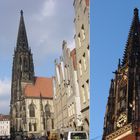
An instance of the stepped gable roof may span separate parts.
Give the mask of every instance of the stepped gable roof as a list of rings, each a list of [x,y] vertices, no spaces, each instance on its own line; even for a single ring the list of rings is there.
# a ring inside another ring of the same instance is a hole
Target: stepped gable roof
[[[26,85],[24,93],[26,97],[35,97],[40,98],[40,96],[43,97],[48,98],[52,98],[53,96],[53,78],[37,77],[35,79],[35,83],[34,85],[28,84]]]

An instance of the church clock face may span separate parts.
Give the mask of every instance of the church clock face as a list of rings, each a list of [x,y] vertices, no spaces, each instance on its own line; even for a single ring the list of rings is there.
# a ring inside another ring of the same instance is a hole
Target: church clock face
[[[119,128],[125,125],[126,121],[127,121],[127,117],[125,113],[124,113],[120,114],[120,115],[117,120],[117,127]]]

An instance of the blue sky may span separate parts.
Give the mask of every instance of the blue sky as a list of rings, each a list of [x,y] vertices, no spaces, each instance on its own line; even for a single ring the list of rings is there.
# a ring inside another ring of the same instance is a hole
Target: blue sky
[[[91,108],[90,113],[91,134],[91,138],[89,139],[97,140],[101,140],[103,131],[103,122],[108,94],[109,96],[110,79],[114,78],[114,74],[112,72],[116,70],[119,58],[122,58],[124,49],[127,39],[131,23],[132,23],[133,13],[134,8],[136,7],[140,10],[140,1],[138,0],[104,0],[91,0],[90,18],[91,44],[91,50],[90,48],[91,54],[90,62],[91,66]]]

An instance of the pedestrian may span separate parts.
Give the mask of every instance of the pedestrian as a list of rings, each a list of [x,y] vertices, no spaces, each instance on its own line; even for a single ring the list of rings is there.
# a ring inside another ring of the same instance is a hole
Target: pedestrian
[[[39,140],[39,136],[37,136],[36,135],[35,140]]]
[[[6,135],[5,140],[8,140],[8,137]]]
[[[15,140],[23,140],[21,136],[22,135],[17,134],[17,137],[16,135]]]
[[[44,135],[40,137],[40,140],[46,140],[46,137]]]
[[[63,140],[63,134],[61,132],[60,136],[61,140]]]
[[[35,140],[35,135],[32,134],[31,140]]]

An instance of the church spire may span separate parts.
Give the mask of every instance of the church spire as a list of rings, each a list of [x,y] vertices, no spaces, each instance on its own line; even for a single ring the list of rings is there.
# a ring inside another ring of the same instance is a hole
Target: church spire
[[[20,22],[18,31],[17,44],[17,48],[28,48],[28,41],[27,37],[26,30],[24,22],[23,12],[21,9],[20,14],[21,14],[20,18]]]
[[[124,52],[122,63],[122,65],[126,65],[124,64],[128,63],[130,56],[133,51],[136,47],[140,47],[140,24],[139,19],[138,10],[136,7],[134,10],[134,14],[133,19],[130,30],[128,37],[128,42],[127,40],[126,46]],[[135,41],[135,45],[134,43]]]
[[[109,96],[107,104],[104,122],[104,127],[103,140],[112,140],[116,139],[117,140],[119,139],[124,140],[131,139],[136,139],[138,138],[138,134],[140,134],[140,89],[140,38],[140,23],[138,14],[138,10],[136,7],[134,10],[134,15],[130,30],[128,37],[128,39],[125,50],[124,57],[122,65],[121,66],[119,62],[118,68],[115,73],[115,77],[114,78],[111,82],[111,87],[109,92]]]

